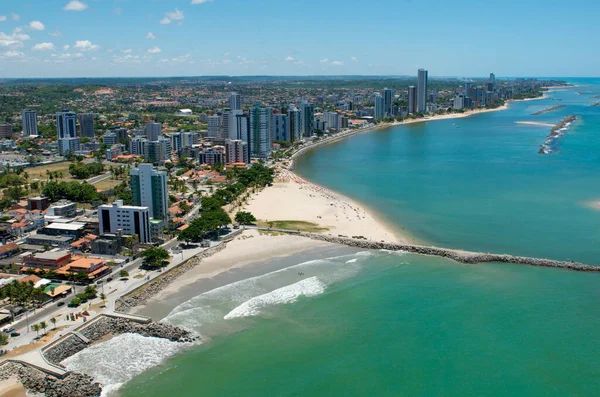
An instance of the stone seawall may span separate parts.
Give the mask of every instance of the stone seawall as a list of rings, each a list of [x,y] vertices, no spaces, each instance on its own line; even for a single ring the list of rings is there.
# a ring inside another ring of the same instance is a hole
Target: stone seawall
[[[436,256],[442,257],[454,260],[458,262],[470,264],[495,262],[519,264],[543,267],[551,267],[577,271],[592,272],[600,272],[600,266],[594,266],[576,262],[568,262],[548,259],[517,256],[502,254],[481,253],[426,246],[397,244],[330,236],[319,234],[294,232],[294,234],[313,239],[365,249],[382,249],[394,251],[404,251],[417,254]]]
[[[110,334],[114,335],[126,333],[136,333],[143,336],[167,339],[177,342],[190,342],[196,339],[190,332],[174,326],[167,324],[151,322],[143,323],[120,317],[100,315],[98,318],[90,321],[89,325],[80,328],[76,334],[72,334],[54,343],[43,350],[43,354],[46,360],[54,365],[61,366],[62,361],[86,348],[88,344],[97,341]],[[77,336],[82,335],[88,342]]]
[[[115,302],[115,310],[119,312],[125,313],[129,312],[132,308],[144,304],[183,274],[197,266],[203,259],[211,256],[223,250],[226,246],[226,241],[217,246],[210,248],[191,258],[182,264],[174,268],[153,280],[143,285],[139,288],[120,298]]]
[[[5,361],[0,367],[0,380],[4,380],[15,377],[28,391],[45,395],[47,397],[90,397],[99,396],[102,390],[100,384],[94,381],[93,378],[87,375],[75,372],[71,372],[62,379],[57,379],[29,366],[16,361]]]

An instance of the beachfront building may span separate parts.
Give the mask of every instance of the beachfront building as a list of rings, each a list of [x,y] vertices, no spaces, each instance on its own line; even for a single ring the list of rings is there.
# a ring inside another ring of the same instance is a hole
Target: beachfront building
[[[417,95],[416,88],[415,86],[409,86],[408,91],[408,113],[411,114],[416,112]]]
[[[158,123],[150,122],[146,124],[145,129],[145,134],[148,141],[157,141],[162,135],[162,124]]]
[[[393,93],[392,89],[384,88],[383,93],[383,98],[384,102],[383,107],[384,113],[384,117],[393,117]],[[331,125],[328,126],[331,128]]]
[[[100,234],[113,233],[119,233],[132,235],[134,234],[138,236],[141,243],[149,243],[152,241],[150,225],[150,211],[148,207],[144,206],[128,206],[124,205],[122,200],[117,200],[111,205],[101,205],[98,209]]]
[[[241,105],[242,101],[241,94],[235,92],[231,92],[229,95],[229,106],[232,111],[241,110]]]
[[[82,113],[78,115],[80,127],[80,136],[82,137],[95,138],[94,127],[94,117],[95,117],[94,113]]]
[[[326,128],[331,129],[339,130],[341,127],[341,119],[340,115],[336,112],[325,112],[323,115],[323,120],[326,124]]]
[[[248,153],[247,143],[240,140],[229,140],[229,139],[225,141],[225,150],[226,162],[230,164],[238,163],[242,163],[249,164],[250,160]]]
[[[460,110],[464,108],[464,99],[465,99],[464,95],[460,94],[456,96],[454,100],[453,109],[458,110]]]
[[[380,95],[375,93],[374,98],[374,115],[375,119],[383,119],[385,114],[384,109],[384,98]]]
[[[27,109],[23,111],[22,115],[23,135],[26,136],[38,136],[38,127],[37,112]]]
[[[251,156],[264,159],[268,159],[270,157],[272,144],[271,134],[273,117],[272,116],[272,109],[269,107],[265,107],[257,105],[250,110],[250,134]]]
[[[287,115],[281,114],[274,114],[273,117],[272,129],[272,134],[271,139],[274,141],[289,141],[287,131]]]
[[[427,97],[428,71],[424,69],[419,69],[418,72],[417,98],[417,112],[422,113],[426,112]]]
[[[301,125],[301,130],[302,136],[306,137],[310,137],[313,135],[315,127],[314,116],[314,104],[309,103],[305,101],[301,103],[300,111]]]
[[[294,107],[290,107],[288,110],[286,120],[286,129],[288,134],[289,142],[292,143],[297,140],[301,139],[301,122],[300,111]]]
[[[166,223],[168,220],[168,203],[167,174],[163,171],[158,171],[150,164],[140,164],[138,168],[134,168],[130,170],[130,185],[132,193],[132,202],[134,206],[148,207],[151,218],[162,220]]]

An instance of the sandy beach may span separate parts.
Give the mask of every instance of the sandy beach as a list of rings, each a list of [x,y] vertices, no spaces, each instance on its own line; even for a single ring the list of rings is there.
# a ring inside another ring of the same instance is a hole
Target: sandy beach
[[[408,236],[403,236],[381,221],[377,219],[362,206],[342,195],[306,181],[288,170],[280,169],[276,181],[272,187],[265,188],[259,193],[252,195],[244,210],[249,211],[260,221],[304,221],[313,223],[328,229],[325,234],[352,236],[363,236],[370,240],[392,242],[410,242]]]
[[[11,378],[6,380],[0,381],[0,397],[27,397],[26,390],[16,378]]]
[[[147,302],[147,304],[165,299],[177,293],[183,288],[192,284],[201,279],[206,279],[214,277],[218,274],[243,267],[254,262],[280,256],[287,256],[307,249],[330,245],[330,244],[292,235],[269,235],[253,230],[246,230],[232,241],[228,243],[226,248],[212,256],[204,259],[198,266],[186,273],[184,277],[180,277]]]

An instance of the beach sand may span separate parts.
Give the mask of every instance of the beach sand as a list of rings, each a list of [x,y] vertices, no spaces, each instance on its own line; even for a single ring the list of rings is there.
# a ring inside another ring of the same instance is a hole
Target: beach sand
[[[251,196],[243,210],[251,212],[259,221],[304,221],[313,223],[328,229],[324,234],[352,236],[363,236],[370,240],[409,243],[409,236],[403,236],[381,221],[377,219],[362,206],[342,195],[328,190],[306,181],[286,169],[280,169],[275,184]]]
[[[166,287],[146,303],[150,305],[154,302],[160,301],[174,296],[182,289],[202,279],[208,279],[233,269],[237,269],[258,261],[280,256],[287,256],[308,249],[319,247],[331,246],[331,244],[317,241],[302,237],[289,235],[271,235],[252,230],[246,230],[232,241],[228,243],[225,249],[208,258],[203,259],[201,263]]]
[[[18,380],[14,377],[6,380],[0,381],[0,397],[27,397],[26,390]]]

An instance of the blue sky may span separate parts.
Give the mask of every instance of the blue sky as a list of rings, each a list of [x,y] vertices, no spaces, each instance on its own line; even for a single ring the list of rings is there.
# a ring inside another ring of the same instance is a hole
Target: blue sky
[[[0,77],[51,77],[229,75],[307,75],[324,74],[413,75],[419,67],[426,67],[432,76],[483,76],[493,72],[498,76],[597,76],[600,57],[594,43],[600,34],[600,2],[585,0],[560,1],[552,0],[455,1],[379,0],[368,2],[349,0],[305,0],[296,2],[276,0],[0,0]]]

